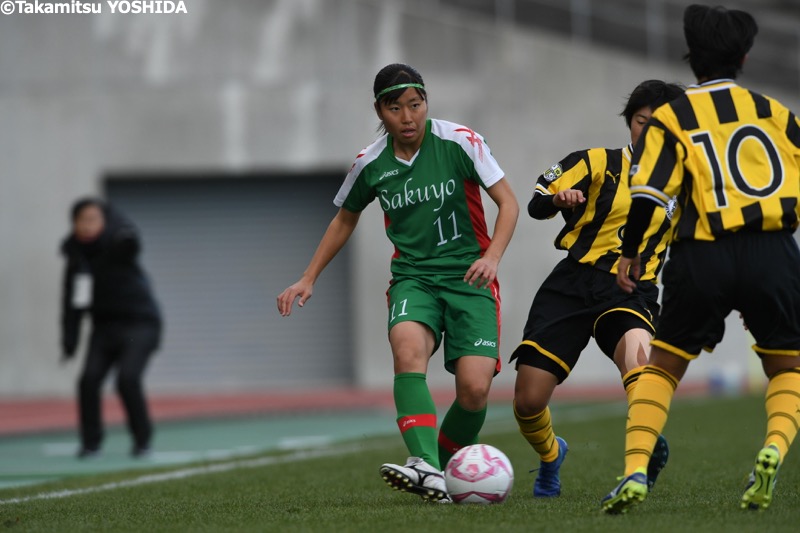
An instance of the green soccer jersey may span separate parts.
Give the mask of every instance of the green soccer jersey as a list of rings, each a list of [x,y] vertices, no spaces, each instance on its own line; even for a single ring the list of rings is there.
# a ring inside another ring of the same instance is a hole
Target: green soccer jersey
[[[490,242],[480,192],[498,182],[504,175],[482,137],[468,127],[442,120],[430,119],[426,123],[426,132],[419,150],[409,162],[395,157],[390,134],[386,134],[359,153],[334,200],[335,205],[353,212],[361,212],[376,198],[384,212],[386,232],[395,249],[391,263],[392,275],[448,274],[463,275],[472,263],[484,253]]]

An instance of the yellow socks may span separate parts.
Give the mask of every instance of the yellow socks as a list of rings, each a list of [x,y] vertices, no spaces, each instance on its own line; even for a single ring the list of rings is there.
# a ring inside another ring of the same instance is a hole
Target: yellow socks
[[[678,380],[662,369],[648,365],[643,368],[635,387],[629,405],[626,437],[625,476],[630,475],[640,469],[646,469],[658,436],[662,432],[667,420],[672,397],[678,384]]]
[[[772,444],[778,448],[782,462],[797,434],[800,423],[800,367],[776,373],[769,381],[766,393],[765,405],[767,414],[767,433],[764,446]]]
[[[520,429],[520,432],[539,455],[542,461],[547,462],[555,461],[558,457],[559,447],[553,431],[549,407],[540,413],[529,417],[523,417],[519,415],[514,404],[514,414]]]
[[[644,368],[645,367],[638,367],[625,374],[622,378],[623,385],[626,392],[628,405],[630,405],[632,400],[633,392]]]

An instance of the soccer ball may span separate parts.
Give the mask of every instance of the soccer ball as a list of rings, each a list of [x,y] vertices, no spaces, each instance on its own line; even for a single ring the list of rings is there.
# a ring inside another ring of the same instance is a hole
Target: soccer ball
[[[513,468],[507,456],[502,452],[493,446],[484,444],[476,444],[462,448],[456,452],[448,462],[444,471],[448,493],[455,503],[476,503],[483,504],[502,503],[509,496],[513,483]]]

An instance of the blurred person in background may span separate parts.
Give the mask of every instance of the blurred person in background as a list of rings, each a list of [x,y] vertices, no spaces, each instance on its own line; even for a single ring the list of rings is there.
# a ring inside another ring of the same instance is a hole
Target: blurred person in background
[[[316,279],[353,233],[363,210],[376,198],[383,210],[386,233],[395,248],[388,291],[388,335],[394,362],[394,396],[398,427],[411,456],[405,465],[387,463],[380,467],[381,476],[390,487],[419,495],[429,501],[450,502],[442,471],[450,457],[461,447],[476,443],[485,417],[491,381],[499,370],[500,308],[498,265],[513,234],[519,210],[515,195],[483,138],[468,127],[428,117],[427,92],[421,75],[409,65],[391,64],[380,70],[373,83],[374,106],[384,133],[358,155],[333,202],[340,208],[329,226],[301,279],[277,296],[277,308],[283,316],[289,315],[296,298],[301,308],[311,296]],[[443,341],[445,368],[455,375],[456,397],[437,431],[437,411],[426,380],[429,360]],[[499,209],[492,237],[488,233],[481,196],[482,188]]]
[[[64,360],[72,358],[78,346],[83,314],[88,312],[91,317],[91,332],[84,365],[78,384],[78,398],[81,445],[77,456],[81,458],[92,458],[100,455],[104,434],[101,407],[102,388],[109,371],[116,368],[116,387],[127,416],[127,424],[133,440],[131,455],[137,458],[150,454],[153,430],[143,386],[143,375],[151,356],[159,345],[162,327],[161,315],[149,281],[138,260],[141,244],[137,229],[121,212],[99,199],[85,198],[76,202],[71,209],[72,230],[62,243],[61,251],[65,259],[62,299],[62,347]]]
[[[602,501],[602,510],[612,514],[624,513],[647,497],[647,466],[658,435],[666,424],[674,394],[691,361],[703,351],[711,351],[723,338],[726,318],[733,309],[739,311],[757,343],[753,346],[768,381],[765,400],[766,430],[739,504],[742,509],[765,510],[771,505],[779,468],[797,435],[800,421],[800,250],[793,235],[800,219],[800,120],[779,101],[739,86],[735,81],[758,32],[756,20],[745,11],[694,4],[684,9],[683,26],[688,52],[686,58],[697,80],[680,98],[656,110],[641,135],[631,169],[631,202],[616,281],[627,293],[633,291],[644,268],[640,244],[648,239],[653,218],[674,195],[679,199],[673,219],[671,252],[663,273],[662,311],[651,346],[651,356],[630,401],[626,430],[624,478]],[[714,460],[714,447],[698,447],[694,451]],[[681,495],[697,494],[699,487],[681,487]],[[744,432],[750,430],[746,421],[737,421]]]
[[[620,245],[631,200],[627,180],[634,148],[641,132],[654,110],[683,94],[683,87],[658,80],[648,80],[639,84],[631,93],[621,114],[629,128],[631,142],[625,148],[595,148],[573,152],[538,177],[528,209],[531,217],[542,221],[562,214],[565,224],[555,239],[555,247],[568,253],[542,284],[533,300],[521,343],[511,356],[511,361],[516,360],[517,377],[515,385],[514,414],[522,434],[540,457],[540,465],[533,489],[533,497],[553,497],[561,494],[560,468],[568,449],[566,440],[554,434],[549,404],[553,392],[569,375],[592,337],[600,349],[617,366],[629,400],[648,357],[650,341],[659,311],[657,277],[665,256],[669,237],[670,209],[661,209],[652,222],[653,236],[646,244],[643,255],[646,270],[632,295],[623,291],[616,285],[616,271],[620,256]],[[666,440],[660,434],[648,468],[650,488],[666,464],[669,452]]]

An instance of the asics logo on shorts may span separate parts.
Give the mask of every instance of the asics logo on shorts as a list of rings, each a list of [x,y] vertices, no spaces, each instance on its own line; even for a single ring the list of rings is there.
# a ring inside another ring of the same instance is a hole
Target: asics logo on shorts
[[[488,340],[484,340],[479,338],[474,344],[475,347],[483,346],[496,348],[497,347],[497,343],[493,341]]]

